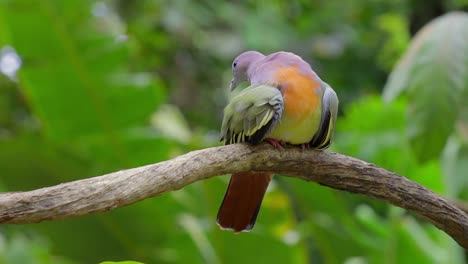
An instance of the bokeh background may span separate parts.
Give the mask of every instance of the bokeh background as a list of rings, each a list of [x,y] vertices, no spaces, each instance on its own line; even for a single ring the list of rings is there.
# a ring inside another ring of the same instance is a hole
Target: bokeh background
[[[242,51],[252,49],[267,53],[282,50],[295,52],[311,63],[315,71],[337,91],[341,103],[335,141],[331,150],[369,161],[421,183],[440,195],[462,202],[468,200],[468,22],[467,0],[377,0],[253,1],[73,0],[0,0],[0,191],[29,190],[169,159],[189,151],[217,145],[223,107],[229,98],[230,65],[233,58]],[[276,177],[265,199],[254,231],[237,235],[219,230],[215,223],[216,214],[228,181],[228,175],[196,183],[183,189],[105,213],[37,224],[0,226],[0,263],[89,263],[130,260],[150,263],[466,263],[466,253],[448,236],[427,222],[399,208],[363,197],[285,177]]]

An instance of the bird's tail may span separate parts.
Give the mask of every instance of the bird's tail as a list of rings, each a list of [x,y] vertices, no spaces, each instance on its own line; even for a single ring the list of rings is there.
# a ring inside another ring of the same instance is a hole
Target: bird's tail
[[[242,173],[233,174],[218,213],[217,220],[218,225],[223,229],[232,230],[237,233],[243,231],[249,231],[253,228],[265,193],[273,175],[270,173],[257,173],[248,172]]]

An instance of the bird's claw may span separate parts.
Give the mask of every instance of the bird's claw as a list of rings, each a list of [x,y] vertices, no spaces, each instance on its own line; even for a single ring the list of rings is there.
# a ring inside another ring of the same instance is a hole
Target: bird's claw
[[[309,143],[304,143],[300,144],[302,151],[306,151],[305,150],[310,148],[310,147]]]
[[[274,148],[281,151],[283,148],[283,146],[284,142],[276,140],[277,139],[270,138],[266,138],[265,141],[272,145]]]

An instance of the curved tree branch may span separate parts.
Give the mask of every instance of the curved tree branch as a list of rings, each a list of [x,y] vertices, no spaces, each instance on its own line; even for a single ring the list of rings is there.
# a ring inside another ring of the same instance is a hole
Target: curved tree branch
[[[48,220],[72,217],[110,210],[170,191],[179,189],[194,182],[218,175],[247,171],[262,171],[285,175],[319,183],[319,184],[385,201],[413,212],[425,218],[452,237],[464,248],[468,250],[468,215],[456,206],[424,187],[406,178],[390,172],[371,164],[354,158],[331,152],[312,150],[303,151],[297,148],[287,148],[282,151],[274,151],[267,143],[256,147],[245,144],[230,145],[194,151],[167,161],[99,176],[26,192],[0,193],[0,223],[32,223]]]

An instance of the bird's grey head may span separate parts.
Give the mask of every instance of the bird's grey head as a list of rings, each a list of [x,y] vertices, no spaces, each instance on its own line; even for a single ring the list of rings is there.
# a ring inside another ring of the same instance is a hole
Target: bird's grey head
[[[248,81],[248,73],[249,67],[253,65],[253,63],[265,57],[262,53],[255,51],[246,51],[237,56],[234,60],[232,64],[232,68],[233,78],[230,85],[230,91],[234,90],[239,84],[243,82]]]

